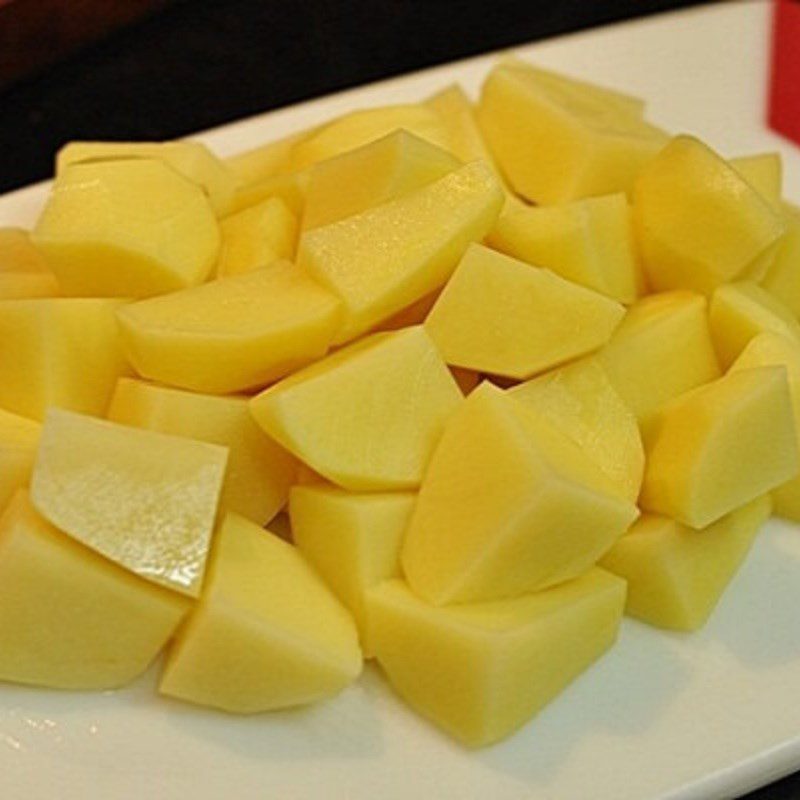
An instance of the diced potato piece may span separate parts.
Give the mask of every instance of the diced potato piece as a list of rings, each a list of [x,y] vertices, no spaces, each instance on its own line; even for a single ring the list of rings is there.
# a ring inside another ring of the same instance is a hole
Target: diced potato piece
[[[0,228],[0,300],[42,297],[56,297],[59,293],[59,287],[54,275],[41,254],[31,243],[28,232],[18,228]]]
[[[448,417],[458,408],[463,397],[423,327],[417,326],[393,332],[374,334],[290,376],[251,400],[251,410],[256,420],[269,435],[322,476],[351,491],[409,489],[417,487]]]
[[[110,689],[122,686],[143,672],[164,646],[186,612],[190,603],[179,595],[138,578],[71,540],[35,512],[25,492],[18,492],[0,519],[0,658],[0,680],[64,689]]]
[[[358,627],[360,640],[366,657],[370,657],[372,649],[367,624],[365,599],[367,590],[385,580],[400,576],[400,547],[414,507],[416,495],[412,493],[349,493],[337,488],[323,485],[296,486],[292,489],[289,509],[294,541],[300,551],[318,571],[344,605],[350,610]]]
[[[56,157],[56,173],[57,179],[70,165],[82,163],[140,159],[155,159],[161,161],[188,180],[197,185],[203,190],[216,214],[222,216],[230,212],[237,181],[235,173],[200,142],[187,140],[164,142],[72,142],[61,148]]]
[[[37,419],[42,418],[48,406],[54,405],[90,414],[103,415],[118,377],[131,373],[124,355],[114,314],[123,302],[115,299],[42,298],[38,299],[8,300],[0,303],[0,363],[2,367],[2,379],[0,383],[0,406],[21,415]]]
[[[287,172],[292,150],[297,143],[310,135],[314,131],[308,130],[303,130],[234,155],[225,159],[226,166],[236,175],[240,189],[244,187],[260,183],[277,175]]]
[[[780,212],[782,207],[782,163],[780,153],[770,152],[729,159],[730,164],[776,211]]]
[[[346,219],[305,233],[300,240],[297,262],[311,275],[340,297],[345,307],[345,319],[334,343],[346,342],[369,330],[399,311],[439,288],[448,280],[469,244],[484,237],[494,225],[502,205],[502,189],[491,169],[482,162],[473,162],[414,192]]]
[[[403,548],[402,565],[411,588],[424,599],[437,605],[514,597],[568,580],[587,570],[629,526],[638,514],[634,504],[619,497],[619,490],[581,449],[526,403],[514,399],[486,381],[466,398],[460,410],[451,418],[429,464]]]
[[[219,226],[204,191],[161,161],[153,159],[130,159],[126,160],[79,163],[66,167],[55,181],[48,200],[32,234],[34,243],[44,255],[64,294],[74,296],[146,297],[198,284],[206,279],[216,260],[220,242]]]
[[[800,317],[800,209],[785,203],[782,213],[782,217],[786,225],[786,232],[778,247],[773,261],[763,281],[763,287],[788,307],[796,317]]]
[[[202,286],[128,305],[119,312],[123,340],[134,367],[144,377],[200,392],[229,393],[263,386],[325,354],[340,319],[340,305],[336,298],[287,261],[264,269],[213,281]]]
[[[32,470],[40,435],[41,427],[37,422],[0,409],[0,512],[3,510],[17,490],[28,485]]]
[[[752,338],[763,332],[769,331],[800,342],[800,323],[782,303],[759,285],[748,280],[721,286],[713,293],[709,310],[709,320],[712,338],[721,365],[726,368],[732,364]]]
[[[481,373],[468,369],[457,367],[450,367],[450,371],[462,393],[466,396],[477,387],[481,380]]]
[[[424,322],[436,302],[441,292],[438,290],[423,297],[379,324],[372,330],[377,331],[390,331],[421,324]]]
[[[492,167],[502,184],[506,195],[504,213],[528,207],[526,203],[516,196],[502,174],[498,169],[493,156],[488,148],[478,125],[473,105],[459,85],[454,84],[434,94],[425,101],[425,105],[435,111],[439,116],[447,131],[451,152],[464,163],[480,159]]]
[[[387,581],[368,594],[370,624],[378,660],[398,694],[416,710],[463,743],[473,747],[487,746],[512,734],[553,699],[612,645],[618,632],[625,600],[625,582],[602,570],[594,568],[581,577],[548,590],[514,599],[435,608],[418,599],[401,580]]]
[[[549,269],[566,279],[602,293],[626,304],[632,303],[644,290],[644,279],[636,255],[630,211],[626,196],[621,193],[585,199],[557,206],[529,208],[502,216],[488,238],[489,244],[500,251],[539,267]]]
[[[293,147],[290,159],[290,170],[301,170],[381,138],[394,131],[402,129],[441,148],[450,149],[447,131],[436,113],[422,105],[408,104],[372,108],[355,111],[334,120],[298,142]]]
[[[560,203],[589,196],[629,191],[640,168],[656,154],[666,141],[667,136],[635,115],[567,78],[554,81],[543,77],[541,72],[518,61],[504,61],[494,67],[484,83],[478,110],[478,121],[498,164],[516,191],[528,200],[541,204]]]
[[[198,394],[131,379],[120,379],[109,407],[108,418],[114,422],[222,445],[229,449],[226,475],[220,499],[220,507],[242,515],[262,525],[270,522],[285,504],[296,475],[297,463],[289,453],[263,433],[250,414],[247,397]]]
[[[424,325],[448,364],[503,376],[522,379],[598,349],[608,341],[624,314],[624,307],[604,296],[565,280],[547,270],[539,269],[479,245],[471,245],[428,316]]]
[[[199,596],[227,458],[227,448],[194,440],[126,426],[53,408],[47,412],[31,483],[31,500],[41,515],[69,536],[137,575],[191,597]]]
[[[658,627],[687,631],[697,630],[705,624],[746,556],[762,525],[769,518],[771,506],[769,496],[763,495],[701,530],[692,529],[666,517],[651,515],[642,516],[600,561],[601,566],[625,579],[628,584],[626,613]]]
[[[693,528],[704,528],[744,504],[797,476],[800,467],[793,412],[785,368],[773,366],[734,372],[680,396],[660,410],[645,438],[646,467],[640,502],[644,509],[671,517]]]
[[[516,399],[529,404],[552,425],[578,445],[597,465],[614,485],[619,496],[636,503],[641,485],[644,471],[644,450],[636,418],[613,387],[605,371],[595,358],[588,357],[514,387],[508,391]]]
[[[794,413],[795,435],[800,448],[800,344],[796,340],[784,337],[774,333],[766,332],[758,335],[751,340],[731,367],[729,371],[734,372],[739,370],[770,366],[783,366],[786,370]],[[774,511],[777,515],[800,522],[800,475],[773,490],[772,495]]]
[[[279,197],[272,197],[258,204],[224,218],[220,223],[221,243],[216,273],[220,277],[245,273],[268,266],[277,260],[293,258],[297,233],[297,220],[284,202]]]
[[[398,130],[380,139],[316,164],[310,170],[302,228],[309,230],[341,220],[419,189],[439,179],[460,166],[460,162],[449,152],[438,147],[403,130]]]
[[[608,344],[597,355],[616,390],[637,418],[642,430],[646,430],[654,414],[661,406],[689,390],[719,378],[720,372],[710,334],[706,310],[708,301],[702,296],[684,290],[647,296],[632,307]]]
[[[187,701],[239,713],[253,713],[306,704],[332,696],[356,679],[363,665],[355,626],[345,610],[294,547],[250,521],[231,513],[227,515],[217,534],[209,577],[199,604],[179,633],[168,657],[159,688],[161,693]]]
[[[695,138],[683,135],[674,138],[641,172],[636,180],[633,205],[634,221],[648,282],[657,291],[682,288],[710,294],[720,284],[741,278],[749,266],[775,248],[785,228],[780,217],[749,183],[731,166],[707,146]]]
[[[240,211],[274,197],[282,200],[298,220],[302,216],[304,208],[309,176],[309,171],[283,173],[267,178],[260,182],[238,188],[233,202],[232,213]]]

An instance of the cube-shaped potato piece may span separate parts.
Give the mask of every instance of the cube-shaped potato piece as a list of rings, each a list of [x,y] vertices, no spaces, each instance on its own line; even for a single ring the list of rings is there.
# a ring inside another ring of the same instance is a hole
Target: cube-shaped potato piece
[[[220,240],[218,223],[204,191],[161,161],[152,158],[78,163],[66,167],[53,184],[51,193],[32,233],[33,241],[55,274],[64,295],[81,297],[147,297],[199,284],[207,278],[217,258]]]
[[[485,381],[466,398],[461,408],[448,423],[426,473],[403,548],[402,563],[407,580],[414,591],[429,602],[440,605],[520,596],[573,578],[588,570],[628,527],[638,514],[634,504],[620,497],[618,489],[574,442],[562,434],[534,409]]]
[[[414,191],[437,180],[460,166],[459,160],[449,152],[403,130],[398,130],[378,140],[314,165],[310,170],[302,226],[305,231],[335,222]]]
[[[420,104],[402,104],[358,110],[344,115],[322,126],[294,144],[289,161],[291,171],[303,170],[313,165],[382,138],[395,131],[402,129],[441,148],[449,149],[448,132],[436,112]]]
[[[28,485],[36,455],[41,429],[40,424],[30,419],[0,409],[0,511],[6,506],[16,491]]]
[[[69,165],[81,163],[139,159],[151,159],[160,160],[188,180],[202,188],[217,216],[223,216],[230,212],[237,181],[235,173],[200,142],[188,140],[166,142],[120,142],[78,141],[69,143],[58,152],[56,160],[56,176],[60,175]]]
[[[383,581],[400,575],[400,547],[414,507],[416,494],[407,492],[350,493],[334,487],[319,484],[293,487],[289,507],[294,543],[350,611],[359,629],[359,638],[366,657],[372,656],[365,602],[367,590]]]
[[[284,379],[251,400],[251,410],[256,420],[269,435],[323,477],[353,492],[417,488],[446,422],[462,401],[462,394],[423,327],[417,326],[393,332],[373,334]]]
[[[781,156],[776,151],[767,153],[761,153],[729,159],[729,163],[774,209],[780,213],[782,208],[782,194],[783,172]]]
[[[714,380],[721,375],[710,333],[707,314],[707,302],[704,296],[685,291],[676,291],[647,296],[631,307],[609,342],[597,355],[616,390],[637,418],[643,431],[647,428],[655,412],[666,403],[691,389]]]
[[[288,500],[289,490],[296,477],[297,462],[287,451],[267,436],[255,422],[250,413],[247,397],[230,395],[223,396],[194,393],[132,379],[121,379],[118,383],[107,413],[108,419],[122,424],[200,440],[227,447],[229,451],[226,475],[220,498],[221,508],[235,512],[263,525],[271,521]]]
[[[219,277],[244,273],[268,266],[276,261],[293,258],[297,232],[297,220],[284,201],[278,197],[270,197],[262,202],[227,216],[220,222],[221,244],[216,270]]]
[[[340,304],[336,298],[289,262],[281,262],[264,269],[213,281],[202,286],[131,304],[120,310],[119,318],[124,343],[134,368],[144,377],[199,392],[230,393],[261,387],[324,355],[340,320]]]
[[[780,366],[786,369],[794,415],[796,439],[800,448],[800,344],[792,338],[786,338],[775,333],[765,332],[752,339],[731,367],[731,372],[747,369],[770,366]],[[777,515],[796,521],[800,521],[800,474],[772,491],[773,510]]]
[[[764,495],[733,511],[702,530],[696,530],[666,517],[648,514],[641,517],[600,561],[602,567],[624,579],[628,585],[626,613],[658,627],[687,631],[697,630],[705,624],[749,551],[763,523],[769,518],[771,507],[770,496]]]
[[[794,417],[785,367],[771,366],[734,372],[680,396],[660,410],[645,436],[646,468],[640,503],[645,510],[671,517],[693,528],[704,528],[739,507],[795,477],[800,469]]]
[[[665,135],[633,113],[601,95],[565,78],[555,81],[543,76],[541,72],[518,60],[506,60],[495,66],[484,82],[478,107],[478,120],[494,156],[516,192],[536,204],[551,205],[585,197],[630,190],[639,169],[652,158],[666,142]]]
[[[683,135],[674,138],[637,176],[633,198],[634,221],[648,282],[653,290],[688,289],[708,294],[721,284],[745,277],[748,268],[771,249],[776,247],[785,229],[780,216],[734,168],[707,146],[695,138]]]
[[[426,319],[425,326],[447,363],[451,365],[517,379],[523,379],[598,349],[605,344],[624,315],[624,308],[618,303],[598,293],[563,279],[548,270],[539,269],[475,243],[469,248]]]
[[[70,539],[36,512],[24,491],[18,492],[0,517],[0,580],[3,588],[0,598],[0,680],[64,689],[110,689],[122,686],[143,672],[170,638],[189,607],[189,600],[132,574]]]
[[[56,297],[60,292],[55,276],[49,268],[44,258],[31,242],[27,231],[17,228],[0,228],[0,300],[42,297]]]
[[[489,745],[510,735],[552,700],[612,645],[618,632],[625,599],[625,582],[596,567],[578,578],[545,591],[512,599],[442,607],[430,606],[413,594],[401,580],[387,581],[368,592],[368,608],[376,655],[392,686],[411,707],[471,748]]]
[[[549,269],[564,278],[606,295],[623,303],[630,304],[644,291],[644,280],[635,249],[631,214],[626,196],[620,193],[590,198],[554,206],[540,206],[507,213],[500,218],[488,239],[490,245],[500,251],[538,267]]]
[[[420,189],[346,219],[305,232],[299,242],[298,264],[342,300],[345,312],[344,321],[335,339],[336,344],[348,341],[373,328],[407,306],[440,288],[450,277],[470,243],[482,239],[493,227],[503,204],[502,188],[490,167],[479,161],[465,165]]]
[[[782,209],[782,217],[786,226],[786,233],[779,244],[772,263],[769,267],[767,273],[762,282],[763,287],[790,309],[796,317],[800,317],[800,270],[797,265],[800,264],[800,209],[785,203]]]
[[[89,414],[102,415],[119,376],[130,374],[130,367],[125,357],[115,315],[123,302],[115,299],[37,298],[0,301],[0,362],[2,366],[2,380],[0,384],[0,406],[23,416],[41,420],[48,406],[57,406]]]
[[[574,441],[597,465],[615,486],[620,496],[636,503],[644,474],[644,450],[636,418],[613,387],[606,373],[595,357],[588,357],[513,387],[508,391],[514,398],[527,403],[563,434]]]
[[[227,448],[199,441],[121,425],[109,421],[51,408],[44,423],[31,485],[31,499],[38,512],[67,535],[137,575],[191,597],[199,596],[227,458]]]
[[[742,352],[751,339],[763,332],[772,332],[800,343],[800,324],[789,309],[759,285],[750,281],[742,281],[718,287],[712,296],[709,308],[709,321],[712,338],[722,368],[728,368]]]
[[[227,514],[216,535],[212,566],[202,599],[180,631],[168,655],[159,690],[163,694],[186,701],[238,713],[252,713],[307,704],[332,696],[356,679],[363,667],[356,629],[348,613],[294,547],[258,525],[235,514]]]
[[[289,172],[289,163],[292,150],[297,143],[313,133],[313,129],[304,129],[283,137],[230,156],[224,160],[226,165],[236,176],[238,185],[236,195],[243,189],[263,182],[272,178]],[[237,210],[238,200],[235,196],[233,210]]]

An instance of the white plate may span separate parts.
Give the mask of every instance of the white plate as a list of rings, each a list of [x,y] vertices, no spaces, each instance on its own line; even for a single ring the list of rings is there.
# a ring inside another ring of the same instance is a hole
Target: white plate
[[[481,752],[466,752],[409,713],[390,693],[374,669],[336,700],[312,709],[243,719],[207,712],[163,700],[154,695],[155,670],[128,691],[98,694],[57,693],[0,686],[0,794],[5,798],[208,800],[212,798],[383,798],[491,799],[624,800],[631,798],[716,798],[742,793],[800,767],[800,529],[771,521],[707,628],[693,636],[669,635],[626,620],[618,646],[511,740]],[[672,129],[695,132],[729,155],[768,149],[783,152],[789,196],[800,197],[800,151],[767,132],[763,125],[768,23],[767,3],[735,3],[656,17],[520,48],[523,57],[648,97],[652,119]],[[201,136],[220,153],[228,155],[358,106],[413,100],[455,80],[475,92],[492,59],[482,57],[369,86],[237,123]],[[0,224],[30,224],[44,196],[41,185],[0,198]]]

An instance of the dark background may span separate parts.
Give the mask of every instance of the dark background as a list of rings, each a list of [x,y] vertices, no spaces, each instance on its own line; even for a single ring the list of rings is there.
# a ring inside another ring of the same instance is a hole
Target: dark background
[[[113,21],[98,21],[96,35],[105,38],[0,89],[0,193],[49,176],[55,149],[72,138],[155,139],[171,138],[358,84],[491,50],[635,16],[697,4],[698,0],[502,0],[437,2],[433,0],[218,0],[162,1],[147,19],[107,35]],[[749,800],[786,800],[800,797],[800,774],[747,796]],[[22,32],[10,13],[0,17],[0,48]],[[18,50],[31,65],[42,58],[24,45]],[[57,49],[60,32],[50,30],[43,46]],[[57,4],[49,3],[48,16],[52,21]],[[71,6],[73,24],[78,6]]]

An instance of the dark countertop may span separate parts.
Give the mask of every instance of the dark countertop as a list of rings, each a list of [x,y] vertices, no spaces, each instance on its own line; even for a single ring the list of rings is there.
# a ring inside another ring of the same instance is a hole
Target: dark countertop
[[[697,4],[698,0],[606,0],[594,3],[579,0],[496,0],[492,3],[419,0],[341,0],[337,3],[306,0],[284,3],[267,0],[179,0],[148,19],[111,36],[0,92],[0,193],[50,176],[54,152],[69,139],[168,139],[348,87],[486,51],[646,13]],[[800,797],[800,773],[749,795],[747,800],[787,800]]]

